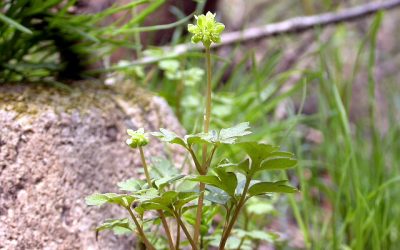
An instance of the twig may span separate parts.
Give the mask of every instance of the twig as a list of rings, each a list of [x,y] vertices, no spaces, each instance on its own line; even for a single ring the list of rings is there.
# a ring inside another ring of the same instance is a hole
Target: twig
[[[302,32],[317,27],[321,27],[335,24],[343,22],[347,22],[366,17],[382,10],[389,10],[400,6],[400,0],[389,0],[382,2],[374,2],[354,7],[338,12],[330,12],[317,15],[297,17],[280,22],[266,25],[259,27],[249,28],[242,31],[231,32],[223,34],[221,39],[221,43],[212,45],[212,48],[230,45],[235,43],[246,42],[254,40],[292,33]],[[183,54],[189,51],[197,50],[201,50],[202,47],[190,43],[186,43],[171,47],[169,46],[161,47],[169,57],[175,57]],[[144,57],[144,58],[134,61],[130,65],[122,66],[127,67],[135,65],[148,64],[157,62],[161,59],[158,57]],[[114,67],[111,69],[122,68],[122,67]]]
[[[258,27],[250,28],[243,31],[231,32],[221,36],[222,43],[213,45],[213,47],[222,46],[239,42],[263,38],[290,33],[294,33],[303,31],[318,27],[336,24],[342,22],[347,22],[362,18],[375,13],[381,10],[387,10],[400,6],[400,0],[389,0],[384,2],[374,2],[343,10],[337,13],[333,12],[310,16],[297,17],[289,19],[285,21]]]

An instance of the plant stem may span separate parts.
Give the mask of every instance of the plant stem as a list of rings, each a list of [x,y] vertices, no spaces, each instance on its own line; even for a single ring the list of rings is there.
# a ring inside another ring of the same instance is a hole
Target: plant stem
[[[175,248],[173,242],[172,236],[167,222],[164,214],[162,210],[157,210],[161,219],[164,229],[166,236],[167,236],[170,249],[174,249]],[[147,182],[150,188],[152,185],[151,180],[148,169],[146,161],[144,155],[143,149],[140,145],[139,147],[140,155],[141,155],[141,159],[145,174]]]
[[[181,219],[180,215],[175,211],[174,212],[175,216],[177,220],[177,221],[181,227],[187,238],[192,248],[192,250],[198,250],[198,248],[196,244],[194,243],[193,239],[190,234],[188,230]]]
[[[206,108],[204,122],[204,132],[207,133],[209,129],[211,117],[211,105],[212,91],[211,72],[211,57],[210,48],[208,47],[206,47],[206,55],[207,75],[207,91]],[[207,154],[206,154],[202,156],[204,157],[202,158],[206,157]]]
[[[200,183],[199,187],[200,195],[198,199],[197,211],[196,216],[196,222],[194,232],[194,237],[193,235],[195,245],[197,246],[199,237],[201,224],[202,212],[204,197],[205,183]]]
[[[127,207],[127,209],[132,219],[133,220],[137,230],[145,245],[147,249],[151,250],[155,250],[155,247],[150,243],[145,235],[143,230],[135,216],[132,211],[130,207]]]
[[[144,171],[148,185],[150,189],[152,185],[151,180],[149,173],[147,164],[145,158],[144,154],[143,149],[140,145],[139,148],[142,163],[144,170]]]
[[[211,58],[210,47],[206,46],[205,54],[206,54],[207,79],[206,103],[204,118],[204,133],[208,133],[210,124],[211,116],[211,98],[212,93],[211,72]],[[199,187],[200,195],[198,201],[197,211],[196,218],[196,222],[194,230],[194,237],[193,235],[195,245],[197,246],[200,232],[202,212],[204,197],[205,184],[201,182]],[[207,143],[203,147],[202,153],[203,163],[201,175],[206,175],[208,167],[207,160]]]
[[[172,236],[167,222],[164,214],[162,210],[157,210],[159,214],[162,221],[163,227],[168,239],[168,242],[170,249],[174,249],[174,246]]]
[[[244,204],[246,200],[246,196],[248,189],[250,185],[251,178],[247,177],[246,180],[246,181],[241,197],[233,215],[227,227],[224,231],[222,237],[219,247],[219,250],[224,250],[226,242],[238,217],[240,213],[240,211]]]
[[[175,249],[178,250],[179,250],[180,240],[180,229],[181,231],[180,225],[181,224],[177,223],[177,231],[176,236]],[[177,215],[180,217],[180,214]]]

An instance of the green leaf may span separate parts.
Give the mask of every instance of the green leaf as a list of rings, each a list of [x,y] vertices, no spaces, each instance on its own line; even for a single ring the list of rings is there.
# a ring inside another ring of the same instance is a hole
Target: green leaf
[[[199,175],[195,176],[189,176],[186,178],[187,180],[200,182],[217,187],[223,189],[222,186],[222,184],[220,180],[217,176],[209,175],[206,176],[202,175]]]
[[[218,167],[225,168],[227,172],[235,172],[233,173],[239,172],[244,175],[247,176],[250,171],[250,161],[248,158],[239,163],[233,163],[225,161],[219,163],[218,166]]]
[[[239,136],[240,137],[250,134],[252,132],[247,130],[251,127],[249,127],[249,123],[248,122],[244,122],[244,123],[237,124],[236,126],[230,128],[222,129],[221,130],[219,134],[219,142],[223,144],[234,144]]]
[[[154,188],[149,188],[151,189],[142,190],[134,193],[134,194],[131,195],[134,196],[137,201],[141,202],[145,202],[153,199],[159,196],[159,195],[158,191]]]
[[[298,191],[296,188],[282,184],[286,182],[284,179],[284,181],[270,182],[260,182],[253,185],[249,188],[248,192],[250,196],[265,195],[263,194],[272,193],[294,193]]]
[[[169,213],[173,214],[173,212],[170,208],[174,201],[178,195],[177,192],[173,191],[169,191],[159,195],[153,195],[153,193],[145,199],[142,199],[142,204],[139,206],[140,208],[138,212],[142,212],[152,210],[163,210],[168,212]]]
[[[179,210],[180,209],[185,205],[191,201],[197,198],[199,194],[196,192],[185,192],[167,191],[161,195],[148,200],[144,202],[141,206],[146,210],[156,210],[161,209],[167,211],[172,214],[173,214],[173,212],[171,208],[172,206]]]
[[[105,194],[101,194],[97,193],[95,194],[93,194],[86,197],[85,200],[86,204],[90,206],[100,206],[108,202],[108,198]]]
[[[205,188],[209,191],[206,196],[205,194],[205,199],[211,202],[223,205],[227,204],[227,203],[231,198],[226,192],[221,189],[209,185]]]
[[[233,144],[236,142],[237,138],[243,136],[247,135],[251,133],[248,129],[250,128],[248,122],[244,122],[237,125],[231,128],[221,129],[219,133],[217,131],[213,130],[207,133],[201,133],[190,135],[185,136],[185,139],[188,145],[199,144],[209,143],[210,144]]]
[[[171,161],[163,157],[152,157],[151,160],[152,166],[151,171],[151,175],[153,179],[157,179],[165,177],[174,176],[179,174],[178,170]]]
[[[175,208],[180,209],[185,205],[192,201],[193,200],[197,198],[198,198],[199,194],[198,192],[179,192],[178,194],[178,198],[174,203]]]
[[[223,168],[215,168],[213,169],[223,184],[222,189],[227,192],[230,196],[234,197],[235,196],[235,192],[238,182],[237,178],[235,174],[231,172],[225,172],[227,171]]]
[[[122,194],[109,193],[101,194],[97,193],[86,197],[85,200],[87,205],[96,206],[100,206],[106,204],[104,203],[116,204],[125,207],[129,207],[131,204],[135,199],[134,197],[130,195]]]
[[[22,25],[10,18],[1,13],[0,14],[0,20],[13,27],[24,33],[29,34],[33,34],[31,30]]]
[[[171,144],[177,144],[187,148],[187,146],[184,140],[175,134],[175,133],[165,129],[161,128],[160,131],[161,132],[155,132],[149,133],[152,135],[159,138],[163,141],[167,142]]]
[[[178,196],[178,193],[175,191],[168,191],[161,194],[161,196],[156,197],[148,201],[149,202],[157,203],[162,204],[168,207],[168,206],[172,205]]]
[[[120,190],[125,191],[135,192],[141,190],[145,184],[145,182],[140,180],[130,179],[129,180],[117,183],[118,186]]]
[[[282,151],[278,151],[278,147],[266,144],[254,142],[245,142],[237,144],[250,156],[251,160],[251,166],[248,170],[245,164],[241,166],[241,172],[246,172],[250,175],[254,175],[256,172],[266,170],[282,170],[296,166],[297,161],[292,153]]]
[[[223,190],[231,196],[234,197],[237,184],[237,179],[235,174],[231,172],[225,172],[227,171],[223,168],[215,168],[214,171],[217,176],[213,175],[206,175],[191,176],[187,177],[187,180],[196,181],[204,183],[221,189]]]
[[[133,232],[134,229],[134,225],[126,218],[122,219],[109,219],[107,220],[96,228],[96,240],[99,232],[106,230],[112,230],[116,235],[120,235],[129,233]]]
[[[178,180],[179,180],[186,176],[184,175],[176,175],[172,176],[169,176],[159,179],[153,181],[153,185],[159,190],[162,190],[164,187],[169,185]]]
[[[293,167],[297,164],[297,160],[295,158],[279,157],[274,157],[272,158],[268,158],[264,160],[261,164],[260,169],[256,170],[258,171],[269,170],[282,170],[287,169]]]
[[[209,144],[213,144],[217,142],[218,140],[218,135],[216,131],[214,130],[209,131],[211,132],[205,133],[199,133],[185,136],[185,140],[186,140],[188,145],[199,144],[204,144],[208,143]]]
[[[173,214],[173,211],[168,207],[160,203],[148,202],[147,202],[142,204],[141,203],[140,208],[144,210],[143,211],[160,210],[166,211],[171,214]]]
[[[253,168],[257,167],[260,165],[261,161],[265,159],[273,153],[279,149],[280,148],[272,145],[255,142],[243,142],[238,144],[244,151],[248,154],[252,161],[252,171],[254,170]]]

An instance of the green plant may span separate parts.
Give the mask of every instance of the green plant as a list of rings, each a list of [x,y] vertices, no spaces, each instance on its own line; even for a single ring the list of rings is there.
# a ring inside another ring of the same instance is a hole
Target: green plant
[[[162,60],[158,63],[158,67],[164,71],[165,78],[170,81],[174,86],[176,90],[176,93],[174,93],[175,110],[177,118],[182,121],[182,113],[181,102],[185,87],[193,87],[202,80],[204,74],[204,70],[200,68],[196,67],[192,67],[187,69],[182,69],[182,67],[178,60],[170,59]]]
[[[141,45],[138,41],[132,46],[131,34],[139,35],[140,32],[148,32],[175,27],[184,24],[192,15],[188,16],[177,22],[162,25],[139,27],[145,18],[163,5],[166,1],[135,0],[123,5],[116,4],[97,13],[78,14],[70,11],[77,1],[73,0],[6,0],[0,2],[0,83],[21,82],[50,82],[55,83],[60,80],[80,79],[103,71],[102,69],[90,70],[88,65],[104,60],[118,49],[123,48],[136,48],[140,49]],[[120,18],[104,26],[104,20],[111,21],[114,14],[121,14],[133,10],[144,4],[148,4],[128,22],[123,22]]]
[[[219,42],[224,25],[215,21],[215,14],[209,13],[196,17],[198,25],[189,25],[188,29],[193,35],[192,42],[202,42],[205,48],[207,76],[206,97],[204,112],[204,125],[203,132],[180,137],[175,133],[162,128],[158,132],[146,133],[142,128],[137,131],[128,130],[129,137],[126,143],[131,147],[139,150],[146,179],[146,182],[141,180],[130,180],[118,184],[120,189],[127,192],[123,194],[110,193],[89,195],[86,199],[88,205],[116,204],[127,210],[132,220],[133,224],[126,219],[108,220],[96,230],[112,229],[117,232],[134,232],[141,240],[148,249],[155,249],[154,244],[146,233],[146,228],[153,232],[157,229],[150,224],[162,223],[167,243],[170,249],[180,249],[180,245],[189,244],[192,249],[207,249],[210,243],[217,241],[219,249],[225,249],[232,233],[236,235],[241,239],[235,246],[239,248],[249,243],[244,240],[253,237],[270,240],[273,236],[257,231],[250,233],[240,229],[233,230],[245,205],[252,197],[270,195],[274,193],[293,193],[298,192],[296,188],[286,185],[286,180],[276,181],[265,181],[265,172],[284,170],[295,166],[297,161],[292,153],[279,150],[279,147],[255,141],[237,142],[241,138],[250,134],[248,122],[244,122],[232,127],[218,130],[211,130],[210,126],[212,102],[211,75],[211,56],[210,47],[213,42]],[[186,150],[191,159],[196,171],[188,175],[182,174],[166,160],[150,169],[144,156],[143,147],[147,145],[149,134],[169,144],[175,144]],[[229,152],[232,147],[238,150],[242,156],[246,155],[243,160],[236,163],[230,161],[226,156],[225,152]],[[173,240],[170,228],[173,221],[177,227],[175,240]],[[181,229],[187,240],[181,242]],[[218,215],[224,219],[218,222],[214,219]],[[149,218],[144,216],[152,213],[155,217]],[[211,221],[218,224],[211,227]],[[189,229],[189,225],[193,227],[193,233]],[[170,224],[166,219],[170,217]],[[248,210],[243,210],[248,214]]]

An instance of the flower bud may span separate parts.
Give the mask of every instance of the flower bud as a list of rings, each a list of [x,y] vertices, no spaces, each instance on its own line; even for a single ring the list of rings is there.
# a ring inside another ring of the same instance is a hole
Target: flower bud
[[[205,15],[203,14],[199,16],[194,16],[197,20],[197,25],[189,24],[188,27],[188,31],[194,35],[191,40],[193,43],[197,43],[201,41],[205,47],[209,47],[213,42],[218,44],[221,40],[221,33],[225,28],[224,24],[215,21],[215,14],[209,12]]]
[[[127,134],[131,137],[126,140],[126,144],[133,148],[141,147],[147,145],[149,142],[149,140],[146,133],[144,133],[144,129],[142,128],[141,128],[136,131],[129,129],[127,130]]]

